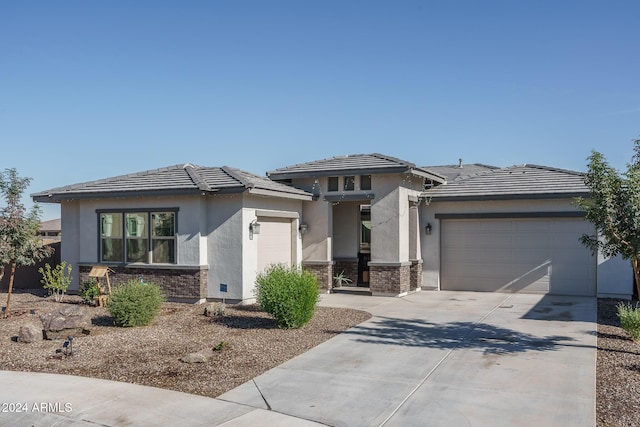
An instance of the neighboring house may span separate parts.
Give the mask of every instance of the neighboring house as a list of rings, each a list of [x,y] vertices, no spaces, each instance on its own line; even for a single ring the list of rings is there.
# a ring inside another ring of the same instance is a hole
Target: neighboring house
[[[345,277],[374,295],[401,295],[424,288],[454,290],[525,292],[548,294],[630,297],[632,290],[631,271],[626,261],[593,256],[578,240],[583,233],[593,234],[594,228],[573,204],[574,197],[589,195],[581,173],[534,165],[500,168],[480,164],[424,167],[383,154],[357,154],[314,161],[272,170],[266,179],[231,167],[211,168],[186,164],[49,190],[32,195],[35,201],[62,203],[63,258],[81,272],[81,283],[93,264],[110,265],[115,283],[142,276],[145,281],[157,281],[172,299],[253,301],[256,274],[275,261],[304,267],[315,273],[323,289],[330,289],[337,274]]]
[[[257,272],[272,263],[298,264],[301,260],[301,239],[298,231],[303,201],[311,201],[311,194],[240,170],[228,167],[204,167],[185,164],[53,189],[31,195],[36,202],[53,202],[61,204],[63,241],[61,259],[73,264],[76,275],[70,289],[77,289],[87,278],[92,265],[108,265],[112,270],[112,283],[141,278],[159,283],[172,300],[225,299],[231,301],[251,300]]]
[[[61,218],[41,222],[39,231],[38,235],[42,237],[43,243],[48,244],[48,243],[59,242],[61,239]]]

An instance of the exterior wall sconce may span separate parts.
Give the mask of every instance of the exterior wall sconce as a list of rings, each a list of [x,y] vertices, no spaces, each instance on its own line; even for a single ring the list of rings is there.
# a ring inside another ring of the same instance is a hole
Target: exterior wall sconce
[[[299,227],[299,231],[301,235],[303,235],[307,232],[308,228],[308,225],[304,223],[301,223]]]
[[[430,223],[427,223],[426,227],[425,225],[425,231],[427,235],[431,235],[432,229],[432,225]]]
[[[249,228],[251,237],[255,234],[260,234],[260,222],[259,224],[255,218],[249,225]]]

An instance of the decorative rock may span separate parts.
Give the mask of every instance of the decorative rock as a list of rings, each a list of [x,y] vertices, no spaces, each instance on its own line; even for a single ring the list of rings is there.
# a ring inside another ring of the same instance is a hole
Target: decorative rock
[[[54,339],[65,339],[69,336],[75,335],[91,330],[91,321],[90,316],[85,313],[80,306],[69,306],[64,308],[50,312],[40,316],[43,325],[44,337],[49,340]]]
[[[208,317],[214,317],[223,316],[225,313],[225,304],[223,303],[211,303],[206,306],[204,311],[204,315]]]
[[[204,363],[208,361],[212,354],[212,350],[203,350],[194,353],[190,353],[180,359],[182,362],[191,364],[196,363]]]
[[[17,341],[24,343],[31,343],[35,341],[39,341],[43,339],[43,333],[42,329],[34,325],[28,325],[24,326],[21,326],[18,333]]]

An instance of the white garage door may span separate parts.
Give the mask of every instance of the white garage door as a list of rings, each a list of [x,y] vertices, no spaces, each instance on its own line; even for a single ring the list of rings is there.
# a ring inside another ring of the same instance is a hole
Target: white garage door
[[[257,271],[262,272],[267,267],[272,264],[279,263],[283,263],[290,266],[292,262],[292,229],[291,224],[292,220],[289,218],[279,218],[257,217],[260,224],[260,234],[256,235],[258,243]]]
[[[585,220],[573,218],[549,218],[541,219],[441,219],[441,289],[452,290],[544,293],[562,295],[575,295],[596,296],[596,259],[578,240],[581,234],[593,234],[592,225]]]

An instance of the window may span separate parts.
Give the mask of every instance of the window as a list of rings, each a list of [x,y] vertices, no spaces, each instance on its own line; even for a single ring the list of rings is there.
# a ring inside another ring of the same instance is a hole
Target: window
[[[100,212],[100,262],[154,263],[176,263],[176,237],[175,233],[176,211],[130,211],[125,212]]]
[[[347,191],[353,191],[355,188],[355,176],[345,176],[344,179],[344,190]]]
[[[361,175],[360,178],[360,190],[371,190],[371,175]]]
[[[338,177],[329,177],[328,180],[328,191],[338,191]]]
[[[370,205],[362,205],[360,208],[360,221],[361,225],[360,236],[360,247],[361,251],[370,249],[371,243],[371,220]]]

